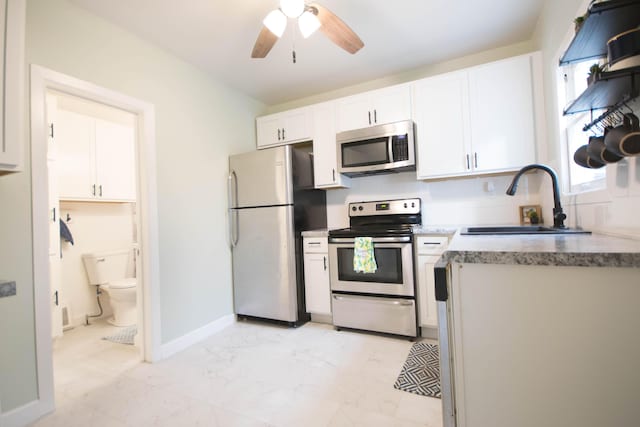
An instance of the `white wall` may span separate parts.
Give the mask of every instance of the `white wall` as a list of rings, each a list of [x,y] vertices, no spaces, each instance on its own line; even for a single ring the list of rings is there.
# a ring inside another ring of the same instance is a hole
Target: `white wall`
[[[444,226],[514,224],[519,224],[519,205],[540,205],[539,189],[541,182],[541,176],[534,174],[527,174],[521,179],[517,194],[512,197],[505,194],[506,189],[511,181],[512,175],[457,179],[429,182],[417,181],[414,172],[402,172],[404,173],[351,178],[351,189],[327,190],[328,218],[328,227],[333,228],[348,227],[348,216],[347,203],[362,201],[420,197],[422,201],[423,226]],[[543,219],[551,220],[551,213],[543,211]]]
[[[629,158],[616,164],[606,166],[607,184],[605,191],[594,192],[564,197],[565,210],[569,216],[569,223],[588,229],[625,236],[640,237],[640,224],[637,213],[640,209],[640,158]],[[558,104],[556,76],[559,58],[571,39],[573,28],[573,19],[586,11],[589,2],[584,0],[570,0],[562,1],[546,0],[536,30],[534,40],[536,47],[542,51],[544,66],[546,109],[548,128],[549,155],[552,165],[566,174],[562,161],[562,143],[560,126],[561,108]],[[589,135],[585,132],[585,144]]]
[[[160,287],[162,342],[166,343],[214,321],[232,312],[231,261],[226,239],[226,175],[228,154],[255,149],[255,117],[264,111],[264,105],[224,85],[195,67],[121,29],[63,0],[28,0],[27,8],[26,60],[28,64],[37,64],[154,104],[156,115],[156,139],[159,236],[160,244]],[[35,361],[33,294],[34,285],[32,275],[31,190],[29,161],[27,157],[25,172],[0,177],[0,235],[0,277],[18,281],[18,295],[0,300],[0,399],[4,413],[38,398]],[[27,156],[30,148],[28,142],[24,150]]]
[[[62,302],[70,306],[73,326],[85,324],[85,315],[93,315],[99,312],[96,300],[96,287],[89,284],[87,275],[82,260],[82,254],[93,252],[123,249],[131,249],[134,242],[134,221],[135,207],[134,203],[60,202],[60,216],[65,221],[74,239],[73,245],[67,242],[62,241],[61,278],[61,286],[60,293]],[[109,317],[112,313],[108,295],[102,292],[100,298],[104,311],[103,317]],[[128,273],[128,277],[133,277],[133,268]],[[66,222],[67,214],[71,221]]]

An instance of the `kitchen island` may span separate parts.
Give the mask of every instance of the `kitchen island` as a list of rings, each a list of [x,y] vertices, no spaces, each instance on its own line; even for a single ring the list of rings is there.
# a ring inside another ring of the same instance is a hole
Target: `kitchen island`
[[[436,271],[444,414],[444,425],[461,427],[554,426],[562,427],[631,426],[640,423],[640,245],[640,241],[594,234],[577,235],[455,236],[441,260]]]

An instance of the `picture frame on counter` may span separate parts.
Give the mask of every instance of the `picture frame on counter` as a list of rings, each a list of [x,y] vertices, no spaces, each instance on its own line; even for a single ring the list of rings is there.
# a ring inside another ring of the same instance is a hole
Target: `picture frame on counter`
[[[521,225],[534,225],[543,223],[542,210],[540,205],[526,205],[522,206],[519,206],[520,222]]]

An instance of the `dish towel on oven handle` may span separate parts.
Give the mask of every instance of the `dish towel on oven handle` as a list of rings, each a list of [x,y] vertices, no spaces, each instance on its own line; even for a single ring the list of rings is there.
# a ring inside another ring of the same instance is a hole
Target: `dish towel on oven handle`
[[[353,267],[355,272],[370,273],[375,273],[377,269],[377,266],[374,254],[373,242],[371,237],[355,237],[354,248]]]

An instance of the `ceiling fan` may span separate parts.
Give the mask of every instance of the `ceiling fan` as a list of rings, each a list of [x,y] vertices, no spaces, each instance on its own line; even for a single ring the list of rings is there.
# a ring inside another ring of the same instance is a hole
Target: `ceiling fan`
[[[282,35],[286,27],[288,18],[297,18],[299,28],[304,38],[308,37],[318,29],[334,43],[353,55],[365,45],[362,41],[340,18],[326,8],[316,3],[305,4],[304,0],[280,0],[280,7],[270,12],[263,21],[263,26],[254,45],[251,58],[265,58],[276,42]],[[295,64],[295,51],[292,58]]]

